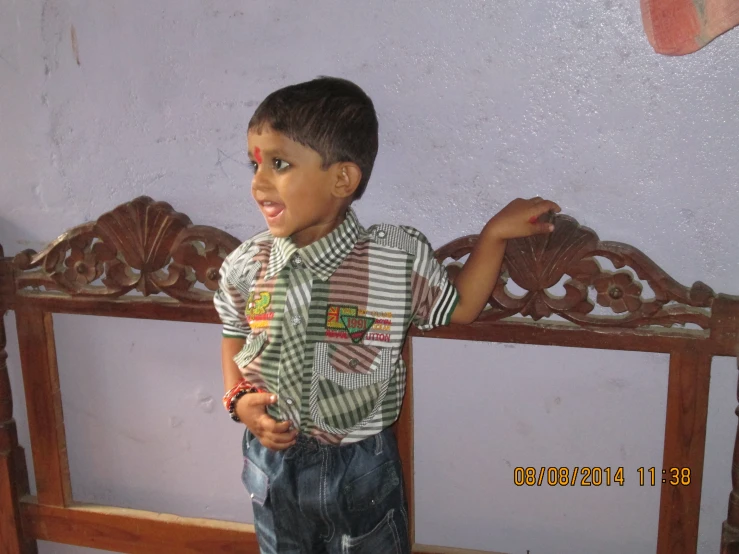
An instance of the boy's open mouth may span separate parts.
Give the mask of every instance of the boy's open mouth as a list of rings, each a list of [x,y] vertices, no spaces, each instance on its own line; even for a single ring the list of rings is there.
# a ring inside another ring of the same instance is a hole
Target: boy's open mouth
[[[263,201],[259,203],[262,212],[268,221],[276,219],[284,211],[285,207],[284,205],[268,201]]]

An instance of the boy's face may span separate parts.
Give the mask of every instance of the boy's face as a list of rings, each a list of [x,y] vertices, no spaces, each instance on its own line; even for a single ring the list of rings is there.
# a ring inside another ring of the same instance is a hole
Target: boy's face
[[[276,237],[291,237],[298,247],[303,247],[327,235],[343,221],[344,199],[337,192],[336,185],[341,176],[341,169],[337,163],[324,170],[321,157],[316,151],[292,140],[264,125],[260,133],[250,129],[247,136],[248,154],[253,167],[252,194],[265,219],[271,233]]]

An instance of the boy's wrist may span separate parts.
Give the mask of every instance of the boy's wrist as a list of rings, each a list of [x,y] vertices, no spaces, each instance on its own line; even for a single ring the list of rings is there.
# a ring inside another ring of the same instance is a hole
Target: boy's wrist
[[[505,243],[507,239],[501,226],[497,220],[493,218],[485,225],[480,234],[480,238],[484,239],[485,241]]]
[[[232,420],[236,422],[242,422],[236,411],[238,402],[242,397],[251,392],[256,392],[256,389],[241,389],[234,395],[229,404],[228,413]]]

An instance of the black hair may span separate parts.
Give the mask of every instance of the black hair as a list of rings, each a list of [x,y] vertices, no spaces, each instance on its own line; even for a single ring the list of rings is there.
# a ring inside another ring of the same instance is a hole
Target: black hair
[[[266,125],[275,131],[283,134],[290,139],[314,150],[321,156],[324,170],[336,162],[353,162],[361,169],[362,177],[352,198],[359,199],[363,195],[370,177],[378,149],[378,121],[372,100],[359,86],[348,80],[332,77],[321,76],[313,80],[285,87],[268,95],[257,108],[249,123],[248,129],[259,132]]]

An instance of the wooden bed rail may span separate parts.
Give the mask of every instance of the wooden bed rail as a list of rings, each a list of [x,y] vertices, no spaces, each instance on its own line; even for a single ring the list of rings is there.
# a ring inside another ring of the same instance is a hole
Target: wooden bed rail
[[[141,196],[89,222],[69,230],[39,253],[24,251],[9,259],[0,248],[0,315],[15,311],[37,493],[30,497],[25,455],[18,443],[8,374],[4,320],[0,316],[0,554],[35,553],[38,539],[123,552],[162,553],[259,552],[252,525],[74,502],[71,490],[52,315],[59,313],[210,323],[219,323],[212,301],[222,260],[241,241],[214,227],[194,225],[186,215],[174,211],[170,205]],[[657,554],[696,554],[711,365],[713,356],[735,356],[739,334],[739,297],[719,294],[700,282],[688,288],[675,281],[639,250],[624,244],[600,241],[595,233],[568,216],[557,215],[553,235],[508,241],[502,274],[481,317],[471,325],[451,325],[428,332],[412,331],[410,336],[666,353],[670,355],[663,466],[692,468],[691,486],[661,488]],[[409,384],[397,428],[413,523],[413,443],[412,342],[409,338],[403,353],[408,367]],[[722,533],[722,554],[739,554],[739,426],[733,461],[728,515]],[[458,261],[472,250],[476,235],[454,240],[437,251],[437,257],[454,275]],[[473,552],[414,543],[414,552],[447,554]],[[521,295],[511,292],[512,282],[525,291]],[[611,263],[616,271],[602,268]]]

